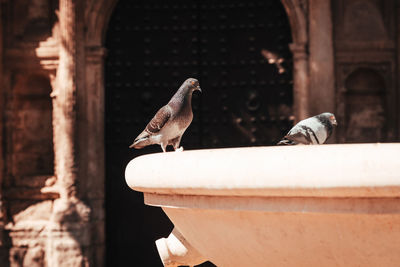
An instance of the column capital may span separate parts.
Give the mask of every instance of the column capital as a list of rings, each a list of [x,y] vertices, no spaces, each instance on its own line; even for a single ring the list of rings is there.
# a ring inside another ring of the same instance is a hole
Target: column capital
[[[85,48],[86,58],[87,62],[92,63],[99,63],[103,60],[107,53],[107,49],[105,47],[99,46],[88,46]]]
[[[295,60],[300,59],[307,59],[308,57],[308,47],[307,43],[292,43],[288,45],[293,55],[293,59]]]

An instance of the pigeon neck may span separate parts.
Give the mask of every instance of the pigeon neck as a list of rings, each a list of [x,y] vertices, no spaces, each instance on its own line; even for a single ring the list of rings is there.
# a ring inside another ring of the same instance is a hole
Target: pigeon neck
[[[318,120],[325,126],[327,130],[329,135],[332,134],[333,129],[333,125],[331,123],[329,119],[323,116],[318,116]]]
[[[186,87],[181,87],[176,93],[172,99],[171,98],[171,102],[175,102],[184,103],[188,101],[189,101],[189,105],[192,96],[192,92]]]

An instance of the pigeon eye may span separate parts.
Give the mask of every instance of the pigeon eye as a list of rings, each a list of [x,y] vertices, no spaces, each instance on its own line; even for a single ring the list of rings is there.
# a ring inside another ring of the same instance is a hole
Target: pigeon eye
[[[194,85],[195,85],[195,81],[192,81],[191,84]]]

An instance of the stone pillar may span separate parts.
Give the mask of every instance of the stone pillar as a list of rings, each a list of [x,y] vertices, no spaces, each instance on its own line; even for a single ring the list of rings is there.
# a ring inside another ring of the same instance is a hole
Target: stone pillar
[[[310,80],[309,101],[310,115],[314,115],[326,111],[331,112],[335,112],[334,60],[333,39],[333,32],[331,10],[331,0],[309,0],[309,56]]]
[[[77,166],[76,161],[76,140],[75,136],[76,132],[76,4],[77,0],[60,0],[59,5],[59,23],[60,27],[59,64],[56,79],[56,87],[52,94],[53,100],[53,126],[54,142],[55,164],[55,172],[60,192],[61,198],[67,198],[76,196]]]
[[[294,86],[293,90],[294,100],[294,113],[296,122],[306,118],[309,116],[309,94],[308,71],[308,56],[306,52],[306,45],[299,43],[294,43],[289,46],[293,54],[293,76]]]
[[[4,122],[3,120],[4,116],[3,111],[4,113],[4,108],[2,108],[0,112],[0,263],[6,262],[7,257],[8,257],[5,245],[4,226],[4,213],[2,188],[4,172],[4,166],[5,158],[3,157],[4,153],[3,148],[4,140],[3,132],[4,134]],[[4,94],[3,89],[4,91],[3,81],[2,76],[3,78],[3,46],[2,48],[3,40],[2,21],[0,18],[0,107],[4,107],[4,100],[3,98]],[[2,9],[0,4],[0,14],[2,14]]]
[[[396,98],[397,103],[395,113],[396,118],[397,116],[397,122],[396,129],[395,134],[396,132],[396,141],[400,142],[400,74],[400,24],[400,5],[398,2],[397,7],[397,24],[396,22],[397,28],[397,71],[398,75],[396,75],[397,77],[397,100]]]
[[[56,183],[53,187],[60,193],[60,198],[54,201],[53,210],[50,221],[45,232],[47,240],[46,251],[46,261],[48,266],[89,266],[88,249],[90,242],[89,220],[90,210],[79,198],[77,185],[78,181],[78,166],[77,109],[77,80],[79,63],[77,59],[79,45],[82,45],[82,38],[78,27],[84,26],[77,22],[82,20],[79,15],[83,8],[77,6],[83,1],[73,0],[59,0],[59,26],[60,30],[59,43],[59,64],[56,76],[56,83],[52,94],[53,100],[53,135],[55,159],[55,171]]]
[[[85,95],[80,98],[80,102],[84,108],[80,111],[81,119],[79,123],[80,127],[80,162],[85,163],[86,167],[83,171],[85,180],[80,183],[80,187],[84,187],[85,198],[92,209],[91,214],[91,249],[90,256],[93,266],[105,266],[104,258],[105,252],[105,206],[104,202],[105,184],[105,173],[104,169],[105,163],[104,150],[104,146],[98,144],[104,144],[104,73],[104,57],[106,52],[105,48],[98,46],[88,46],[85,50]]]

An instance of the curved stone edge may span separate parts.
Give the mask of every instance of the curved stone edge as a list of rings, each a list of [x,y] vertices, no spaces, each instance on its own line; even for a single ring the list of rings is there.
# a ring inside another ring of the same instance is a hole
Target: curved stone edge
[[[400,144],[395,144],[367,144],[273,147],[236,148],[186,151],[182,153],[151,154],[133,159],[127,166],[125,174],[127,184],[134,190],[149,193],[191,195],[259,196],[285,196],[348,197],[400,197],[400,174],[397,170],[400,165]]]

